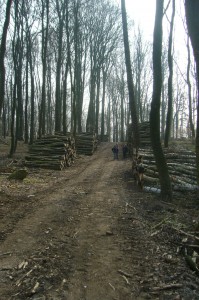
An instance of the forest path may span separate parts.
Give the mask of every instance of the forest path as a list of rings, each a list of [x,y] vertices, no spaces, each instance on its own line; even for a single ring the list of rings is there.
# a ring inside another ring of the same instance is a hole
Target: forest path
[[[152,201],[151,196],[140,191],[133,182],[131,172],[131,161],[126,159],[113,160],[110,143],[102,143],[96,153],[85,161],[65,172],[65,176],[51,184],[45,191],[35,194],[34,205],[30,206],[10,228],[9,232],[5,232],[5,236],[0,246],[0,290],[1,300],[15,299],[20,300],[26,299],[43,300],[93,300],[178,299],[179,294],[174,291],[168,293],[160,290],[150,293],[150,288],[171,279],[164,278],[165,266],[163,262],[165,258],[160,250],[161,246],[157,244],[151,236],[143,216],[139,212],[142,200]],[[169,271],[174,274],[176,267],[175,263],[169,266]]]

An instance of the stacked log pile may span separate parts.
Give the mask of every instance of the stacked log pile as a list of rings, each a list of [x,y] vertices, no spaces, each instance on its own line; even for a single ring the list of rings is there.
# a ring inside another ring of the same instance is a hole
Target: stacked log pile
[[[150,138],[150,124],[147,120],[146,122],[139,123],[140,142],[140,148],[146,147],[150,147],[151,143]],[[135,146],[133,142],[133,131],[132,124],[129,124],[127,131],[127,137],[129,153],[131,156],[135,155],[134,150],[135,152],[134,146]]]
[[[44,136],[43,138],[36,140],[33,144],[29,146],[29,155],[26,156],[26,167],[44,168],[57,170],[61,170],[70,166],[74,162],[76,155],[75,145],[75,141],[69,132],[67,135],[62,135],[60,134]]]
[[[140,145],[141,149],[142,147],[146,147],[151,145],[150,134],[150,123],[148,122],[144,122],[139,124],[140,140]]]
[[[92,133],[81,133],[76,135],[76,141],[75,139],[76,144],[76,148],[77,154],[89,155],[93,155],[94,152],[97,148],[98,142],[97,135]]]
[[[172,149],[168,149],[163,151],[164,152],[167,163],[172,184],[174,190],[182,191],[189,190],[194,190],[198,189],[197,181],[196,166],[196,158],[195,153],[185,150],[181,149],[172,151]],[[143,161],[145,170],[144,177],[144,182],[145,190],[154,190],[160,191],[160,188],[158,172],[156,166],[155,160],[151,148],[143,148],[139,150],[139,155],[143,155]]]
[[[98,141],[103,142],[109,142],[109,135],[107,134],[105,135],[101,136],[103,135],[98,136]]]

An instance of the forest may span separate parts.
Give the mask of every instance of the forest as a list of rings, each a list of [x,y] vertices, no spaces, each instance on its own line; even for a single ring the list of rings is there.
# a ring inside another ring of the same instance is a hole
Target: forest
[[[23,141],[28,144],[32,144],[34,140],[48,134],[72,132],[73,136],[82,132],[94,132],[103,140],[104,136],[108,135],[110,141],[127,141],[128,126],[132,126],[133,136],[135,148],[139,148],[139,129],[138,124],[146,121],[150,121],[151,137],[151,142],[158,169],[162,193],[166,197],[171,198],[172,192],[166,162],[162,148],[162,144],[167,148],[171,139],[189,139],[195,144],[197,172],[199,180],[199,114],[198,109],[199,44],[198,40],[199,26],[197,15],[199,4],[197,0],[191,1],[185,0],[180,9],[176,9],[176,0],[157,0],[154,24],[153,42],[146,41],[141,28],[130,19],[126,11],[125,0],[120,3],[110,0],[0,0],[0,13],[2,17],[0,25],[1,38],[0,51],[0,129],[1,140],[11,136],[10,157],[15,153],[18,141]],[[183,65],[178,58],[174,36],[179,34],[175,30],[175,22],[176,14],[184,26],[186,55]]]

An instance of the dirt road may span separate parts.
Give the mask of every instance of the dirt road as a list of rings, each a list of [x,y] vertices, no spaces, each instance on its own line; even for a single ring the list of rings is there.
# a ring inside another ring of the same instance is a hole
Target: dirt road
[[[180,299],[199,299],[198,280],[185,265],[182,257],[176,252],[177,246],[169,243],[169,236],[163,231],[155,235],[152,226],[162,220],[163,214],[173,214],[168,205],[162,203],[155,197],[138,190],[132,179],[129,160],[124,160],[120,157],[118,161],[113,160],[111,150],[111,144],[103,143],[93,156],[77,160],[74,166],[62,172],[54,172],[34,173],[22,183],[9,183],[5,180],[1,182],[0,198],[1,232],[0,257],[0,300],[13,299],[56,300],[89,300]],[[11,195],[10,189],[14,190]]]

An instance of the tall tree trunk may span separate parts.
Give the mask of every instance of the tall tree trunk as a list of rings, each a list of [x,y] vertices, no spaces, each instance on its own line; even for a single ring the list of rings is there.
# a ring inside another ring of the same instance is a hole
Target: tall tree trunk
[[[77,0],[74,4],[74,53],[75,60],[74,63],[74,95],[73,99],[75,104],[74,107],[75,111],[74,112],[74,131],[77,132],[82,132],[82,115],[83,99],[84,89],[85,79],[85,75],[86,51],[82,50],[85,44],[84,29],[82,29],[83,24],[81,18],[82,18],[81,13],[81,2]]]
[[[18,90],[20,90],[20,85],[18,77],[21,78],[20,63],[20,43],[21,43],[19,30],[20,26],[19,15],[19,5],[18,0],[13,4],[15,4],[14,25],[15,23],[14,30],[14,35],[12,43],[12,53],[13,57],[14,73],[14,78],[13,99],[12,107],[11,126],[11,139],[10,154],[10,158],[15,153],[17,145],[17,135],[18,123],[19,119],[17,113],[17,97],[20,95]]]
[[[125,140],[124,125],[125,123],[124,118],[125,120],[124,112],[124,108],[125,92],[125,86],[123,72],[122,70],[121,84],[120,87],[120,92],[121,108],[121,142],[124,142]]]
[[[45,134],[46,120],[46,83],[47,63],[47,55],[48,41],[49,21],[49,0],[45,0],[45,2],[42,0],[42,49],[41,57],[42,59],[42,90],[41,103],[39,115],[39,136],[40,138],[43,133],[43,135]],[[46,25],[45,22],[45,10],[46,12]]]
[[[89,132],[93,132],[95,129],[95,108],[96,90],[96,79],[97,81],[96,74],[96,60],[95,56],[94,59],[92,56],[93,54],[91,49],[91,66],[90,83],[90,98],[88,112],[86,126],[86,131]]]
[[[35,132],[35,91],[34,74],[33,57],[32,59],[33,53],[32,48],[32,38],[29,25],[28,24],[28,19],[26,14],[26,29],[27,53],[27,57],[30,73],[30,84],[31,88],[30,101],[30,130],[29,143],[32,144],[34,140]]]
[[[164,0],[156,0],[156,11],[154,31],[153,42],[153,91],[151,107],[150,118],[150,123],[151,141],[157,167],[159,173],[159,177],[161,188],[161,194],[162,198],[166,200],[172,199],[172,191],[170,179],[168,169],[163,151],[161,144],[160,135],[160,109],[162,81],[162,68],[161,64],[162,46],[162,30],[163,8]]]
[[[187,26],[193,49],[194,56],[196,64],[197,84],[197,118],[196,139],[196,159],[197,173],[198,185],[199,183],[199,37],[198,39],[199,33],[199,20],[198,16],[199,8],[199,2],[198,0],[194,0],[190,1],[191,0],[185,0],[185,10]]]
[[[190,78],[190,71],[191,59],[189,41],[189,37],[187,37],[187,50],[188,54],[187,67],[187,80],[188,92],[189,108],[189,123],[191,131],[191,137],[193,142],[195,139],[195,132],[193,120],[192,107],[192,97],[191,92],[192,88]]]
[[[48,101],[47,102],[47,131],[50,135],[51,134],[53,133],[53,129],[54,125],[52,121],[53,121],[52,112],[52,82],[51,61],[49,57],[47,67],[47,97]]]
[[[110,142],[111,132],[111,124],[110,126],[111,122],[111,107],[110,103],[111,101],[110,96],[108,101],[107,116],[107,134]]]
[[[64,23],[66,14],[66,4],[64,1],[62,8],[60,8],[60,4],[58,0],[56,0],[57,11],[59,19],[58,41],[58,55],[56,67],[56,83],[55,102],[55,129],[56,133],[61,131],[62,119],[62,107],[61,88],[61,82],[60,84],[61,78],[62,59],[63,41],[63,33]]]
[[[134,144],[136,149],[136,153],[138,151],[139,143],[139,129],[137,112],[136,105],[135,93],[134,88],[132,72],[131,63],[130,52],[128,34],[127,20],[126,13],[125,0],[121,0],[122,19],[123,29],[123,35],[125,54],[125,59],[127,74],[127,78],[129,97],[129,105],[131,113],[132,124],[134,140]]]
[[[3,33],[2,33],[0,49],[0,118],[1,118],[1,114],[2,108],[4,102],[5,90],[5,71],[4,60],[6,49],[6,42],[7,34],[10,18],[10,14],[12,2],[12,0],[8,0],[7,3],[6,12],[6,16],[3,28]],[[0,120],[1,122],[1,119]]]
[[[98,68],[97,73],[97,86],[96,91],[97,89],[96,94],[96,106],[95,123],[95,130],[96,134],[99,134],[99,115],[100,99],[100,87],[101,79],[100,81],[101,70],[102,69]],[[105,98],[104,86],[103,84],[102,90],[102,112],[103,110],[103,95]],[[105,79],[103,77],[103,83]],[[101,126],[101,130],[102,132],[102,128]],[[104,131],[104,126],[103,129]]]
[[[102,72],[103,76],[103,80],[102,82],[103,86],[102,93],[102,103],[101,118],[101,139],[103,142],[103,138],[105,133],[105,92],[106,86],[107,74],[106,70],[103,68]]]
[[[17,126],[16,128],[17,140],[22,141],[23,141],[24,126],[24,122],[23,103],[22,82],[22,78],[23,58],[23,53],[24,49],[23,40],[23,33],[24,29],[22,24],[22,28],[20,28],[19,36],[20,36],[17,41],[18,47],[17,45],[18,57],[17,84],[17,109],[16,116]]]
[[[30,69],[31,85],[31,108],[30,125],[30,139],[29,143],[32,144],[34,140],[35,134],[35,90],[34,73],[34,69],[32,59],[32,54],[30,51],[29,60]]]
[[[62,51],[62,41],[63,31],[63,27],[60,23],[59,36],[58,57],[56,69],[56,91],[55,96],[56,94],[55,107],[55,131],[57,132],[61,131],[61,92],[60,88],[61,72]]]
[[[165,95],[165,89],[164,84],[162,84],[162,88],[161,97],[162,97],[161,102],[161,111],[162,115],[161,120],[161,140],[164,140],[165,134],[165,126],[166,114],[165,110],[166,111]]]
[[[25,107],[24,122],[25,120],[24,128],[25,126],[24,131],[25,143],[27,144],[29,139],[29,135],[28,128],[29,128],[28,123],[28,111],[29,95],[29,73],[28,60],[29,62],[28,57],[28,51],[26,51],[26,70],[25,87],[26,92],[25,101]]]
[[[12,157],[15,152],[16,139],[15,132],[15,121],[16,105],[16,86],[17,88],[16,82],[16,78],[14,80],[13,97],[12,105],[11,116],[11,142],[9,156]],[[16,75],[14,76],[16,77]]]
[[[63,133],[66,134],[67,130],[67,84],[68,74],[68,70],[69,66],[68,61],[66,63],[64,75],[63,86]]]
[[[169,42],[168,49],[168,61],[169,69],[168,88],[168,109],[167,114],[166,127],[164,145],[166,147],[168,147],[170,137],[171,133],[172,124],[173,116],[173,57],[172,53],[173,37],[174,18],[175,16],[175,0],[173,0],[172,3],[172,14],[170,26]]]

